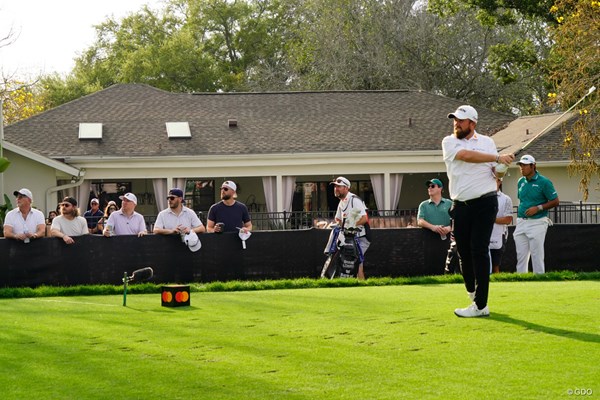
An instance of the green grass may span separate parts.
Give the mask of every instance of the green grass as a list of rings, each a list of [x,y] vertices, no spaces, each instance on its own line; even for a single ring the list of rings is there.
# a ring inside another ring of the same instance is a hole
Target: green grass
[[[161,307],[159,293],[127,295],[128,308],[122,306],[122,295],[17,298],[0,300],[2,314],[0,332],[0,386],[3,399],[441,399],[542,399],[569,398],[567,390],[592,389],[594,398],[600,391],[598,364],[600,349],[600,282],[591,280],[535,281],[507,282],[508,278],[491,284],[490,301],[491,318],[465,320],[453,316],[453,309],[469,303],[462,284],[359,285],[352,287],[283,290],[205,291],[199,285],[191,295],[191,307],[173,308]]]

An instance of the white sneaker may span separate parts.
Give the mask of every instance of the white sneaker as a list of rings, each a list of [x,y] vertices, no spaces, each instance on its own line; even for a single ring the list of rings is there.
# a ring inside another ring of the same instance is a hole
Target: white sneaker
[[[469,307],[456,309],[454,312],[456,316],[461,317],[467,318],[478,317],[486,317],[490,316],[489,309],[487,306],[480,310],[474,302]]]
[[[475,292],[467,292],[469,297],[472,302],[475,300]]]

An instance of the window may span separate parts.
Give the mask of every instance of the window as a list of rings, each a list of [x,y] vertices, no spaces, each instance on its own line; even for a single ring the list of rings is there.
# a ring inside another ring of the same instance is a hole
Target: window
[[[297,181],[293,199],[292,211],[336,211],[339,201],[334,194],[334,188],[329,181],[309,182],[303,182]],[[367,208],[371,210],[376,210],[376,205],[372,187],[370,180],[361,180],[357,181],[351,181],[351,186],[350,191],[360,197],[364,201]]]
[[[185,186],[185,198],[186,206],[197,212],[201,211],[206,213],[215,202],[215,189],[214,180],[188,179]]]

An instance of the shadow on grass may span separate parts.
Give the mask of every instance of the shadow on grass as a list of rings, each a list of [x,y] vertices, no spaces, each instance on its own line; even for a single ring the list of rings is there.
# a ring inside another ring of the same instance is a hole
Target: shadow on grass
[[[579,332],[565,329],[555,328],[545,326],[510,317],[509,315],[494,312],[490,315],[490,319],[502,322],[520,326],[524,328],[548,334],[586,342],[596,343],[600,343],[600,335],[592,333]]]

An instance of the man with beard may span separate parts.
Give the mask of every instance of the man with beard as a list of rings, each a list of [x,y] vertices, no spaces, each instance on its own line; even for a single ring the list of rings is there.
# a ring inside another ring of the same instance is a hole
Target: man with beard
[[[158,215],[154,225],[153,232],[155,234],[169,235],[174,234],[185,235],[193,231],[197,234],[204,233],[206,229],[194,211],[183,205],[184,197],[183,191],[178,188],[174,188],[169,191],[167,198],[168,202],[168,208],[161,211]]]
[[[460,259],[461,270],[467,291],[472,304],[465,308],[455,309],[455,314],[460,317],[489,317],[488,301],[490,265],[489,243],[497,212],[498,206],[495,167],[498,163],[509,164],[514,160],[514,155],[510,154],[499,155],[493,140],[476,132],[478,113],[472,106],[462,105],[453,113],[447,114],[453,121],[454,133],[444,138],[442,142],[443,156],[449,180],[449,191],[453,204],[450,212],[454,220],[454,234]]]
[[[36,239],[44,236],[45,230],[45,225],[44,214],[40,211],[32,207],[33,200],[31,191],[27,188],[23,188],[13,193],[17,200],[17,207],[7,213],[4,220],[3,233],[5,238],[14,239],[29,243],[31,239]]]
[[[50,233],[52,237],[56,237],[62,239],[67,244],[71,244],[75,243],[73,237],[81,236],[89,234],[87,220],[79,215],[79,211],[77,208],[77,201],[72,197],[65,197],[60,205],[61,215],[54,218],[51,225]]]
[[[221,186],[220,191],[221,201],[211,206],[208,213],[207,222],[207,231],[211,233],[234,232],[240,230],[245,233],[252,229],[252,222],[246,205],[240,202],[235,200],[236,196],[237,186],[233,181],[225,181]]]
[[[366,232],[365,225],[368,221],[366,209],[364,202],[357,196],[350,192],[350,181],[344,177],[341,176],[329,183],[334,185],[334,194],[340,200],[336,212],[335,219],[339,224],[344,223],[344,228],[355,228],[359,229],[357,236],[363,257],[370,245],[369,241],[366,237]],[[357,278],[361,280],[365,280],[363,262],[358,266]],[[343,235],[341,232],[340,237],[343,242]]]

